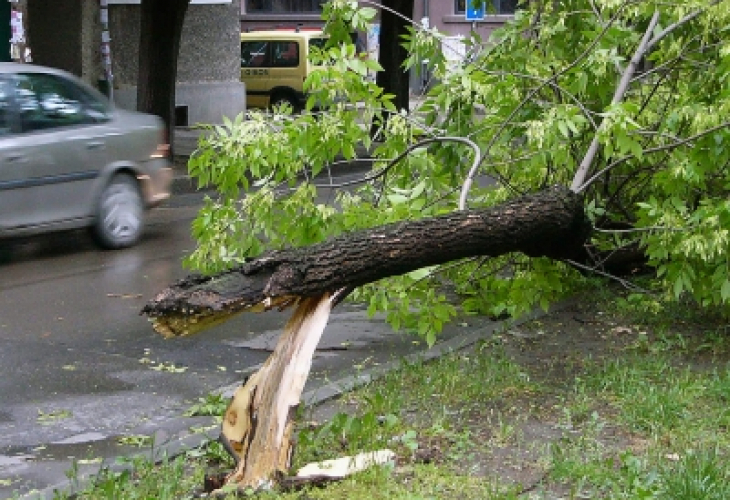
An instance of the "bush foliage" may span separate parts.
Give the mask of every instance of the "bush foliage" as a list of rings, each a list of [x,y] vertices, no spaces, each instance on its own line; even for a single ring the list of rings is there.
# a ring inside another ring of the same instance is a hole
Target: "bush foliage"
[[[606,0],[530,1],[486,41],[474,34],[466,39],[467,57],[463,62],[451,62],[443,54],[444,34],[416,23],[403,42],[410,49],[406,67],[419,72],[425,60],[432,85],[412,110],[397,110],[371,77],[380,65],[356,52],[349,35],[350,29],[367,30],[377,11],[348,0],[332,0],[324,8],[329,44],[311,57],[322,67],[306,80],[310,95],[306,112],[294,116],[286,109],[256,112],[215,127],[202,140],[188,167],[202,185],[214,185],[220,196],[208,199],[192,228],[199,245],[187,264],[206,272],[215,272],[272,249],[311,244],[337,234],[395,221],[432,216],[460,209],[490,206],[521,194],[561,183],[585,194],[585,209],[596,227],[589,245],[596,261],[587,266],[601,271],[601,260],[617,250],[635,247],[644,252],[654,272],[648,290],[665,300],[693,299],[700,306],[730,312],[730,269],[727,250],[730,225],[730,36],[730,3],[699,0],[677,2]],[[513,254],[494,258],[473,258],[380,281],[357,290],[354,298],[369,302],[371,311],[385,311],[392,325],[432,337],[457,312],[448,290],[461,299],[459,305],[469,312],[518,314],[573,292],[586,278],[568,263]],[[373,168],[348,183],[334,184],[330,173],[363,153],[367,149]],[[473,176],[480,181],[464,187]],[[371,137],[371,122],[379,131]]]

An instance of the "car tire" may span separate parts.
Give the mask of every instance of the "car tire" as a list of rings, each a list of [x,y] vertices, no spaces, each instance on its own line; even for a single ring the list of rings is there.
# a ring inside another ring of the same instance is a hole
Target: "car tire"
[[[278,108],[287,103],[290,106],[294,113],[298,113],[299,111],[297,104],[293,98],[289,95],[285,94],[276,94],[270,98],[270,108],[274,109]]]
[[[144,227],[144,214],[145,208],[138,184],[132,176],[125,174],[116,174],[103,190],[98,200],[93,233],[98,244],[104,248],[113,249],[128,247],[136,243],[141,237]]]

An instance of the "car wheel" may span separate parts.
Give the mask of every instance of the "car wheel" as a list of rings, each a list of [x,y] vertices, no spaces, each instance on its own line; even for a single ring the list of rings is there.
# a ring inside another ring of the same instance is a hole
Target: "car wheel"
[[[115,249],[131,246],[138,241],[141,236],[144,225],[144,205],[137,182],[130,175],[120,174],[113,177],[110,183],[104,188],[98,201],[94,231],[98,243],[104,248]]]
[[[280,108],[285,105],[289,105],[294,113],[298,112],[297,104],[291,96],[284,94],[277,94],[272,97],[270,102],[270,106],[272,109],[276,109]]]

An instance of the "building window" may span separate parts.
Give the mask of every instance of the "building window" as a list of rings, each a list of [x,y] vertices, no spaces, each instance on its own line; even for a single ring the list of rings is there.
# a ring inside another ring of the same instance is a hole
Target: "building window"
[[[246,14],[282,14],[305,13],[322,13],[322,6],[325,2],[321,0],[246,0]]]
[[[512,14],[516,11],[520,0],[485,0],[486,14]],[[466,0],[455,0],[455,14],[465,14],[466,10]]]

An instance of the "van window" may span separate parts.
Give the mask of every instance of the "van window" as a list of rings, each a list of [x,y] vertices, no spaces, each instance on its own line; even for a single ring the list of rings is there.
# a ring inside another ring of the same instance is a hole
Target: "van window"
[[[272,54],[271,67],[297,67],[299,64],[299,44],[295,41],[277,41],[273,42],[270,42],[271,46]]]
[[[263,41],[248,41],[246,42],[241,42],[241,67],[262,67],[269,66],[269,42]]]

